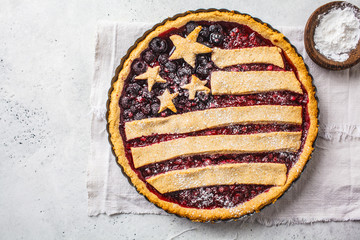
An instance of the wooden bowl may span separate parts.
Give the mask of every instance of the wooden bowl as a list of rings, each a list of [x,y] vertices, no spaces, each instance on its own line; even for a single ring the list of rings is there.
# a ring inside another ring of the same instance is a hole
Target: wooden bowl
[[[343,70],[352,67],[360,61],[360,40],[358,43],[356,48],[349,53],[349,58],[345,61],[341,62],[337,62],[329,59],[324,56],[315,49],[314,45],[314,36],[315,28],[319,25],[319,20],[318,16],[322,14],[327,12],[334,7],[345,8],[345,6],[349,6],[354,7],[360,16],[360,9],[357,7],[349,3],[341,1],[334,1],[336,2],[331,2],[324,5],[315,10],[310,17],[307,22],[304,32],[304,37],[305,47],[308,54],[313,61],[320,66],[327,69],[334,70]]]

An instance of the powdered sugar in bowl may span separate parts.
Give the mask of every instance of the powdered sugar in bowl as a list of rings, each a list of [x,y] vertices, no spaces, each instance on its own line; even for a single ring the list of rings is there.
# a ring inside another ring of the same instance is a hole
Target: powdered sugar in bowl
[[[342,70],[353,66],[360,61],[360,9],[352,4],[345,2],[338,1],[336,2],[331,2],[320,7],[311,15],[306,25],[304,35],[305,47],[308,54],[313,61],[322,67],[333,70]]]

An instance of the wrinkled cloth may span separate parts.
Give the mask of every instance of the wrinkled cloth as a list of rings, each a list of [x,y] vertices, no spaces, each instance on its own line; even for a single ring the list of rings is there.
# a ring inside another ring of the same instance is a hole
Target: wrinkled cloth
[[[313,155],[300,177],[284,195],[274,204],[269,205],[260,212],[243,218],[244,221],[255,221],[268,225],[283,223],[305,223],[317,221],[343,221],[360,219],[360,71],[360,65],[344,71],[331,71],[318,67],[308,56],[304,48],[302,28],[290,27],[277,28],[286,36],[304,58],[316,85],[320,112],[319,120],[320,124],[318,137]],[[126,53],[128,48],[134,44],[135,40],[154,24],[149,23],[105,22],[99,22],[97,31],[94,72],[91,96],[91,151],[88,164],[88,177],[87,181],[88,197],[88,216],[94,216],[101,214],[169,214],[150,203],[131,186],[116,162],[111,150],[111,146],[108,141],[108,133],[106,129],[106,103],[111,85],[111,80],[114,76],[116,67],[120,64],[120,60]]]

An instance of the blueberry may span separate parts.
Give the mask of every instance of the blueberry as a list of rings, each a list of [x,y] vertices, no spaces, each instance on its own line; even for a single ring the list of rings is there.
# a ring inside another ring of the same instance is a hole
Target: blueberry
[[[186,76],[190,76],[191,74],[191,68],[189,66],[186,66],[179,68],[177,72],[177,75],[180,77]]]
[[[142,59],[143,57],[144,61],[148,63],[152,63],[156,58],[155,54],[151,51],[153,50],[149,50],[145,51],[142,55]]]
[[[131,94],[132,95],[137,95],[139,91],[141,88],[137,83],[131,83],[133,84],[129,84],[127,90],[127,92]]]
[[[206,42],[205,41],[203,37],[199,36],[198,35],[197,42],[202,43]]]
[[[158,61],[159,63],[164,64],[169,61],[169,57],[168,54],[161,54],[160,56],[159,54]]]
[[[147,65],[142,61],[136,61],[135,63],[134,61],[132,68],[137,75],[138,75],[145,72],[147,67]]]
[[[204,38],[208,38],[210,34],[209,28],[207,27],[202,27],[201,31],[200,31],[199,35]]]
[[[177,67],[176,63],[169,61],[166,63],[165,62],[165,67],[168,72],[176,72],[177,68]]]
[[[198,24],[194,22],[190,22],[188,23],[187,23],[185,27],[186,31],[187,34],[191,33],[198,25]]]
[[[166,51],[167,49],[167,44],[166,40],[162,39],[158,37],[155,38],[151,40],[149,45],[152,50],[157,53],[162,53]]]
[[[209,30],[211,33],[219,33],[223,31],[222,27],[220,26],[222,25],[216,24],[212,24],[214,25],[210,25]]]
[[[211,33],[210,36],[210,43],[213,43],[215,45],[219,45],[223,42],[224,36],[220,33]]]

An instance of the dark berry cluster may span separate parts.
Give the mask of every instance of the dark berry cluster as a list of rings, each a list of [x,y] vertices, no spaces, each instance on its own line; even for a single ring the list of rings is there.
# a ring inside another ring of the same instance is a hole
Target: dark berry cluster
[[[210,26],[204,25],[202,23],[202,28],[199,34],[197,41],[206,45],[210,47],[218,46],[219,48],[222,44],[224,39],[225,34],[223,29],[221,25],[219,24],[211,24]],[[200,24],[194,22],[190,22],[185,26],[186,34],[187,34],[191,33],[196,27],[200,25]]]
[[[123,120],[126,121],[138,120],[153,117],[165,117],[175,113],[168,109],[158,114],[160,103],[158,97],[167,89],[172,93],[177,92],[180,94],[173,100],[178,113],[181,113],[215,107],[248,105],[266,103],[272,103],[279,104],[279,101],[284,101],[283,104],[290,105],[298,104],[302,100],[300,96],[288,94],[288,97],[284,97],[282,93],[273,93],[277,96],[271,97],[265,101],[268,95],[250,96],[215,96],[198,91],[194,100],[189,100],[188,95],[188,91],[180,87],[190,82],[191,76],[194,74],[202,80],[208,80],[206,86],[210,89],[210,76],[211,72],[219,70],[211,60],[211,54],[198,54],[196,58],[196,63],[194,68],[192,67],[182,59],[172,60],[168,60],[174,49],[173,44],[169,37],[174,34],[185,37],[201,24],[202,28],[196,41],[210,47],[229,48],[229,49],[236,48],[268,45],[272,45],[271,42],[263,38],[258,34],[246,26],[233,23],[218,22],[214,23],[210,22],[189,22],[184,27],[167,32],[151,40],[147,49],[142,52],[140,57],[134,61],[131,67],[131,71],[124,85],[124,90],[119,103],[123,110]],[[148,67],[160,66],[160,75],[167,83],[157,83],[153,86],[152,91],[148,91],[146,80],[135,80],[135,77],[145,72]],[[229,71],[258,71],[271,70],[271,71],[282,70],[279,67],[267,64],[249,64],[245,65],[237,65],[223,69]],[[287,70],[291,70],[291,65],[285,60],[285,65]]]

